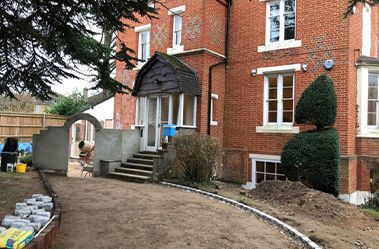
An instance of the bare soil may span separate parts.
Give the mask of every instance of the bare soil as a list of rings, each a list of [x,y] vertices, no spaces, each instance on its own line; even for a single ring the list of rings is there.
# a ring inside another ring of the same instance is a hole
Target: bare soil
[[[12,173],[0,172],[0,223],[4,216],[14,213],[15,205],[18,202],[22,202],[26,198],[30,198],[34,194],[40,193],[45,194],[46,192],[40,179],[36,171],[29,171],[24,174]]]
[[[331,195],[308,188],[301,183],[297,183],[285,181],[269,181],[259,185],[256,189],[247,193],[239,185],[217,182],[211,186],[196,186],[202,189],[213,192],[238,200],[268,213],[293,226],[316,242],[325,248],[346,249],[358,249],[379,248],[379,222],[372,217],[368,216],[358,207],[342,201]]]
[[[191,193],[154,184],[137,184],[108,179],[96,178],[73,178],[54,176],[48,176],[49,180],[61,199],[63,207],[63,211],[61,232],[54,246],[55,249],[94,248],[210,248],[304,248],[298,242],[291,239],[287,235],[270,224],[243,211],[197,194]]]

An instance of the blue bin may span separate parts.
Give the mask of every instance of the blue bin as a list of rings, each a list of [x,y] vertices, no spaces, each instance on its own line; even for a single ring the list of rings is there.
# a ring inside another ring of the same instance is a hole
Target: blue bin
[[[163,135],[166,136],[171,137],[176,136],[176,125],[164,125],[163,128]]]

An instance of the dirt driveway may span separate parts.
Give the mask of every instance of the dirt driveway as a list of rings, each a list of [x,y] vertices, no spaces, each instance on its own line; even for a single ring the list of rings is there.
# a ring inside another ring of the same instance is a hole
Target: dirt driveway
[[[62,199],[63,211],[61,233],[54,247],[55,249],[94,248],[222,248],[304,248],[295,242],[273,226],[238,209],[196,194],[152,184],[136,184],[114,180],[97,178],[90,178],[84,179],[49,176],[50,183]]]

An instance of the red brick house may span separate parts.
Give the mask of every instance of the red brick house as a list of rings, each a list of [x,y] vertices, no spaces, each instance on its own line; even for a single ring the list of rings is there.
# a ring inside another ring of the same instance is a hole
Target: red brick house
[[[241,182],[247,188],[254,188],[260,181],[283,178],[280,169],[280,155],[283,146],[293,134],[310,128],[294,124],[294,108],[302,93],[319,74],[326,73],[333,79],[338,97],[338,111],[336,127],[339,131],[341,152],[340,187],[341,197],[350,202],[361,203],[375,180],[375,168],[379,168],[379,113],[378,100],[379,70],[378,47],[378,8],[359,5],[351,16],[343,18],[349,1],[283,0],[170,0],[165,2],[167,9],[158,4],[159,19],[143,19],[131,29],[120,35],[127,45],[135,50],[139,58],[148,62],[139,62],[135,70],[125,70],[122,64],[117,64],[117,79],[135,89],[134,95],[117,95],[115,99],[115,111],[114,118],[115,128],[135,128],[141,130],[141,150],[157,150],[160,146],[162,124],[172,123],[181,129],[208,133],[222,142],[227,152],[225,164],[220,174],[225,180]]]

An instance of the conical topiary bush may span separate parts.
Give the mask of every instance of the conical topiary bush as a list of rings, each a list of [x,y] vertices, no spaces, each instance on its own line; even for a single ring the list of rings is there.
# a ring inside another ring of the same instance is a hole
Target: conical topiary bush
[[[330,77],[325,74],[323,74],[316,79],[303,93],[301,97],[296,106],[295,119],[296,123],[300,124],[304,124],[315,125],[318,130],[328,126],[332,126],[336,122],[337,102],[337,98],[334,86],[332,81]]]

